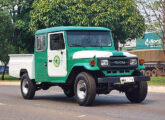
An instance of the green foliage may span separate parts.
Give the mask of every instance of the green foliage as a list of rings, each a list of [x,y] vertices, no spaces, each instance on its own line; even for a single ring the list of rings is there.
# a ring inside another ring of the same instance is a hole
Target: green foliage
[[[143,13],[146,21],[147,27],[147,31],[157,32],[156,33],[156,34],[160,33],[164,33],[164,27],[163,29],[164,22],[163,24],[164,19],[163,16],[164,12],[163,14],[165,8],[163,4],[163,0],[149,0],[151,1],[145,0],[135,0],[137,4]],[[160,36],[159,36],[163,41],[164,38]]]
[[[160,33],[159,31],[155,31],[156,30],[155,29],[160,27],[160,23],[159,22],[155,22],[151,25],[152,24],[146,24],[146,28],[147,32],[153,32],[154,30],[156,35],[157,34],[161,34]],[[163,27],[163,26],[162,25],[162,27]]]
[[[28,31],[29,27],[30,16],[29,15],[30,9],[32,2],[32,0],[9,0],[0,0],[0,41],[0,62],[1,60],[4,64],[4,68],[8,64],[9,58],[8,54],[17,53],[28,52],[32,52],[33,50],[33,42],[34,40],[30,31]],[[3,72],[2,75],[2,79],[4,79],[4,76],[5,72]]]
[[[106,27],[111,29],[114,34],[115,44],[119,41],[122,43],[128,38],[133,38],[141,36],[145,30],[144,24],[144,20],[137,9],[135,3],[131,0],[123,0],[125,1],[117,0],[118,1],[110,0],[54,0],[0,0],[0,7],[1,11],[0,15],[3,16],[4,13],[9,17],[4,19],[11,19],[7,24],[3,26],[3,22],[0,23],[4,28],[0,30],[0,32],[5,32],[5,34],[1,34],[1,40],[8,42],[10,39],[10,44],[14,45],[15,53],[32,53],[34,44],[34,32],[39,29],[48,27],[59,26],[101,26]],[[5,28],[10,28],[6,30]],[[9,20],[4,20],[7,21]]]
[[[7,64],[9,59],[8,57],[8,53],[12,53],[10,52],[14,51],[14,49],[12,45],[11,46],[11,41],[13,33],[13,27],[11,19],[7,11],[5,10],[0,10],[0,29],[1,27],[0,32],[0,49],[1,47],[0,52],[0,61],[1,61],[5,64]]]
[[[1,10],[0,8],[0,29],[1,27],[0,32],[0,38],[1,44],[5,41],[6,41],[12,37],[13,26],[12,25],[11,19],[7,11],[8,10]]]
[[[4,80],[15,81],[20,80],[17,78],[15,78],[8,75],[5,75],[4,78]],[[0,77],[0,81],[2,77],[2,76],[1,74]]]
[[[7,9],[9,15],[10,15],[13,27],[13,33],[12,31],[13,36],[12,40],[12,44],[15,46],[16,50],[15,52],[17,53],[21,53],[21,51],[27,51],[29,53],[33,52],[34,35],[29,31],[30,15],[29,15],[31,8],[31,6],[33,2],[33,0],[0,0],[0,5],[2,6],[3,10],[4,8]]]
[[[29,13],[30,14],[31,7],[33,0],[23,0],[25,1],[19,0],[15,0],[15,2],[18,7],[18,9],[14,11],[16,12],[14,13],[18,13],[14,15],[16,16],[13,16],[13,18],[15,22],[14,21],[15,33],[15,46],[17,46],[17,52],[20,53],[23,51],[28,51],[26,52],[31,53],[33,52],[34,36],[29,30],[30,17]]]
[[[116,44],[118,41],[123,42],[128,38],[134,38],[142,36],[145,30],[144,19],[140,14],[136,7],[135,3],[131,0],[123,0],[125,1],[117,0],[71,0],[73,1],[67,0],[34,0],[32,7],[33,9],[30,14],[31,18],[30,29],[33,33],[38,29],[56,26],[100,26],[110,28],[114,34],[114,37]]]
[[[1,60],[4,64],[8,64],[9,58],[8,54],[11,54],[15,52],[15,49],[13,45],[6,43],[5,44],[2,48],[1,46],[0,55],[0,62]]]
[[[165,85],[165,78],[163,77],[151,77],[151,81],[148,82],[150,86],[151,85]]]

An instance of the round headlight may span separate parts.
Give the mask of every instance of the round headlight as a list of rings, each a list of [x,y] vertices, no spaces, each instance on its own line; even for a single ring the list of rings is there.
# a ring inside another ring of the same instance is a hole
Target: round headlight
[[[108,60],[101,60],[101,66],[108,66]]]
[[[130,65],[137,65],[137,59],[130,59]]]

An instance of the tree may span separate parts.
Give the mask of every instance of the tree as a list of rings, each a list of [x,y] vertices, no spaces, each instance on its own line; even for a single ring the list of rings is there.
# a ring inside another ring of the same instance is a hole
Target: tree
[[[31,6],[33,2],[33,0],[0,0],[0,42],[0,49],[1,47],[0,54],[0,59],[4,64],[4,66],[5,68],[8,63],[8,59],[9,60],[8,54],[15,53],[30,53],[33,51],[34,35],[29,30],[30,16],[29,16],[31,8]],[[2,77],[4,78],[4,71]]]
[[[8,53],[12,53],[14,51],[14,47],[11,44],[12,34],[13,36],[12,31],[13,33],[13,27],[11,19],[7,11],[8,10],[0,9],[0,29],[1,27],[0,32],[0,62],[1,60],[4,64],[4,70],[2,74],[2,80],[4,80],[4,78],[5,70],[9,60]]]
[[[144,19],[138,10],[136,4],[131,0],[123,0],[125,1],[117,0],[72,0],[74,1],[66,0],[34,0],[32,7],[32,10],[30,15],[31,17],[30,30],[34,32],[38,29],[49,27],[58,26],[99,26],[106,27],[111,29],[114,35],[115,46],[118,47],[118,42],[124,43],[127,38],[134,38],[142,36],[144,34],[145,28]]]
[[[29,31],[30,15],[31,6],[33,2],[33,0],[0,0],[0,3],[1,7],[7,9],[8,12],[10,16],[12,23],[14,27],[13,34],[12,43],[16,48],[16,53],[21,53],[23,51],[27,52],[25,53],[33,52],[33,49],[34,37],[32,33],[32,32]]]
[[[139,9],[142,9],[142,11],[146,19],[147,25],[148,30],[150,31],[154,31],[156,35],[157,34],[160,37],[163,43],[163,47],[165,50],[165,0],[149,0],[151,1],[145,0],[136,0],[136,2],[138,5]],[[162,37],[160,33],[163,33],[163,35]]]
[[[0,79],[4,80],[5,71],[8,63],[9,61],[9,56],[7,55],[14,53],[15,49],[14,46],[8,43],[5,43],[3,47],[1,47],[0,54],[0,59],[4,65],[3,69],[4,67],[2,74],[2,78]]]

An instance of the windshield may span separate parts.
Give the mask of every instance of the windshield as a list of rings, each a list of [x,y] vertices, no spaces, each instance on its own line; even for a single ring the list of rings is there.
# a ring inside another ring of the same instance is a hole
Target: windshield
[[[67,31],[67,37],[68,45],[72,47],[107,47],[112,45],[111,40],[110,34],[109,31]]]

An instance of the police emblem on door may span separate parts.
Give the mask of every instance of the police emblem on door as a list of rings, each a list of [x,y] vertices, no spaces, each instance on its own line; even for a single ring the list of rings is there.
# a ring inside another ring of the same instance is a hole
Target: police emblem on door
[[[55,67],[59,67],[60,63],[60,57],[59,56],[55,56],[53,61],[55,66]]]

